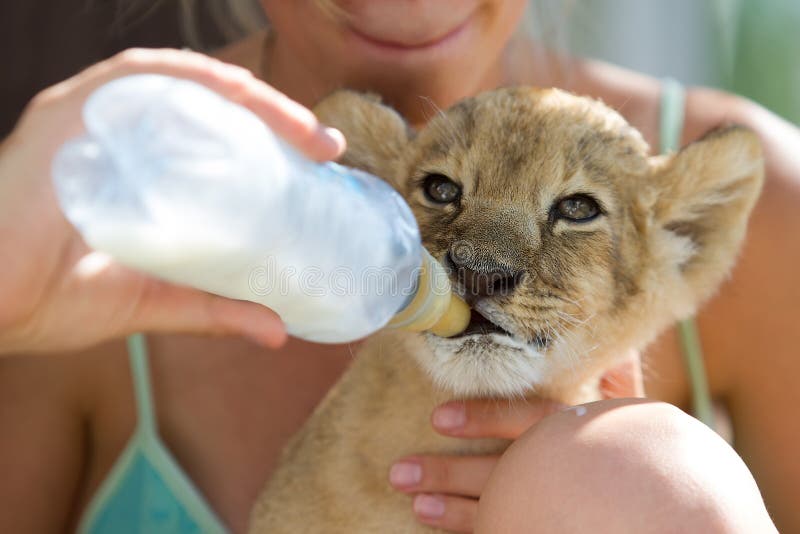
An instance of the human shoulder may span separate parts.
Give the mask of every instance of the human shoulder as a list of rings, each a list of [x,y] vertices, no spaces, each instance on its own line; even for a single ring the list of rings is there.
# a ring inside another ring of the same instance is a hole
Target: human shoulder
[[[662,81],[653,77],[609,63],[588,59],[569,59],[568,90],[602,100],[605,104],[619,112],[633,127],[640,131],[651,147],[657,147],[660,116],[659,106]]]
[[[713,129],[731,124],[739,124],[745,126],[754,127],[750,124],[752,115],[759,113],[762,108],[756,104],[740,96],[717,89],[706,87],[692,87],[687,90],[686,99],[686,116],[683,139],[685,143],[693,141]]]
[[[642,132],[653,147],[657,146],[660,117],[660,108],[663,80],[599,60],[575,60],[575,85],[589,94],[601,99],[622,114],[631,124]],[[719,89],[697,86],[686,88],[685,114],[682,144],[687,144],[701,137],[710,130],[729,124],[739,124],[753,128],[753,123],[764,110],[756,104],[740,96]]]

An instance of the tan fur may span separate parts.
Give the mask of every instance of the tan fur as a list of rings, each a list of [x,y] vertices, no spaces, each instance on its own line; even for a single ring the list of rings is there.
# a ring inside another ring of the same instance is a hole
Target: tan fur
[[[479,453],[503,451],[505,442],[444,438],[434,433],[428,420],[435,405],[454,396],[490,396],[502,403],[531,393],[573,403],[598,399],[598,378],[630,348],[642,348],[670,323],[692,314],[728,274],[745,233],[747,219],[764,181],[761,149],[755,134],[741,128],[718,130],[674,155],[649,157],[647,144],[619,115],[598,102],[559,91],[521,88],[499,90],[460,102],[415,134],[396,113],[375,99],[344,91],[327,98],[315,110],[323,121],[341,129],[350,143],[344,162],[368,170],[390,181],[412,205],[428,249],[438,260],[459,247],[477,265],[493,265],[525,274],[512,293],[475,300],[475,307],[514,336],[493,334],[454,339],[398,332],[383,332],[369,339],[349,370],[286,449],[282,462],[253,510],[251,533],[432,532],[413,518],[410,499],[388,486],[389,465],[401,456],[417,453]],[[590,222],[576,223],[551,218],[551,208],[558,199],[574,193],[589,194],[599,201],[605,213]],[[419,182],[428,173],[444,174],[462,185],[463,197],[457,205],[437,205],[424,198]],[[532,344],[537,335],[552,340],[546,345]]]

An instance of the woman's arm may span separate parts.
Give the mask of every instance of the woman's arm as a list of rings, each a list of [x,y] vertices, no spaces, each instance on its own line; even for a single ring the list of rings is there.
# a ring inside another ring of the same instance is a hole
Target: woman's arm
[[[800,530],[800,517],[796,508],[796,498],[800,491],[800,461],[797,456],[800,439],[800,418],[795,410],[800,400],[797,378],[800,374],[800,223],[800,130],[754,103],[742,98],[708,89],[695,89],[688,93],[685,141],[690,142],[710,129],[726,122],[735,122],[751,128],[760,135],[765,149],[767,176],[763,192],[752,217],[745,246],[731,279],[700,314],[699,325],[714,396],[726,402],[733,424],[735,446],[753,472],[779,530],[788,532]]]

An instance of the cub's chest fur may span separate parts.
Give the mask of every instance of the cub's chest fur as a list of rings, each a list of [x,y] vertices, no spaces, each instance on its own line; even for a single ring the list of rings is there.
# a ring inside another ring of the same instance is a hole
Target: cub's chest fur
[[[504,442],[464,441],[434,435],[428,420],[433,406],[451,397],[486,396],[508,399],[534,394],[572,403],[597,399],[598,377],[631,348],[641,348],[673,321],[689,316],[717,288],[732,266],[764,176],[760,147],[755,134],[740,128],[719,129],[674,155],[649,157],[647,144],[619,115],[598,102],[558,90],[501,89],[458,103],[415,133],[400,116],[374,98],[344,91],[328,97],[315,109],[322,121],[341,129],[350,143],[343,162],[387,179],[409,202],[418,220],[426,248],[449,270],[454,286],[473,308],[473,319],[464,334],[446,339],[426,334],[382,333],[369,340],[352,366],[286,450],[282,463],[253,511],[252,532],[428,532],[413,519],[409,498],[390,489],[386,477],[393,460],[411,453],[471,453],[503,450]]]

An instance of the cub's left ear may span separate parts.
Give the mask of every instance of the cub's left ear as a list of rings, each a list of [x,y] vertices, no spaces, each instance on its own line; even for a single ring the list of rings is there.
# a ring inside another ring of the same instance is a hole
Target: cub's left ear
[[[680,267],[681,272],[695,298],[701,300],[710,296],[732,267],[744,237],[749,216],[760,193],[764,177],[764,166],[761,144],[756,134],[746,128],[735,126],[714,130],[698,141],[689,145],[673,156],[653,158],[653,193],[654,223],[663,229],[683,239],[686,245]]]
[[[341,160],[343,164],[364,170],[382,178],[397,188],[401,180],[396,174],[396,169],[413,134],[412,130],[397,112],[381,102],[377,95],[359,93],[348,90],[339,90],[326,97],[315,106],[313,111],[321,122],[337,128],[344,134],[347,142],[347,149]]]

